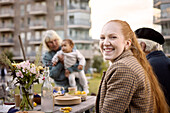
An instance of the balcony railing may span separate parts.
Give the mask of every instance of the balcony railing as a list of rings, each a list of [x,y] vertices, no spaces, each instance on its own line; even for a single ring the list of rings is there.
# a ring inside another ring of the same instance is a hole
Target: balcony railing
[[[47,27],[47,22],[45,21],[38,20],[34,21],[31,21],[29,28],[30,26],[30,29],[46,29]]]
[[[167,11],[167,12],[162,13],[158,15],[155,15],[153,18],[153,22],[156,23],[160,23],[162,21],[170,21],[170,12]]]
[[[69,5],[69,7],[67,7],[71,10],[78,9],[89,11],[90,11],[90,7],[89,9],[88,5],[84,6],[79,6],[81,5],[77,6]]]
[[[76,19],[72,20],[69,20],[69,25],[86,25],[90,26],[90,21],[89,20],[81,19]]]
[[[60,27],[64,25],[64,21],[55,21],[55,27]]]
[[[14,3],[14,0],[0,0],[0,4],[9,4]]]
[[[160,2],[164,2],[162,3],[166,2],[170,2],[169,0],[154,0],[154,4],[156,4]]]
[[[14,41],[13,41],[12,37],[4,37],[0,38],[0,46],[13,46],[14,45]]]
[[[0,31],[14,31],[14,24],[0,24]]]
[[[36,45],[39,44],[37,45],[41,44],[42,40],[41,38],[36,39],[35,37],[31,37],[30,41],[29,39],[29,44],[34,45]]]
[[[86,40],[91,41],[92,40],[91,37],[87,37],[77,36],[71,36],[73,37],[69,37],[73,40]]]
[[[6,10],[1,10],[0,13],[0,17],[14,17],[14,10],[10,9]]]
[[[31,9],[30,14],[46,14],[47,12],[47,7],[43,5],[35,5],[31,7]]]
[[[56,6],[56,12],[63,11],[64,11],[64,6]]]

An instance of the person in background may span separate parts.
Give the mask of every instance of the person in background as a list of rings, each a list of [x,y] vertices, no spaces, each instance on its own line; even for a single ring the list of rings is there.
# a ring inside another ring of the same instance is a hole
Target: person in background
[[[87,94],[89,93],[88,86],[87,78],[86,78],[83,68],[85,65],[85,61],[86,63],[84,56],[77,50],[72,49],[74,48],[74,44],[72,40],[70,39],[64,39],[61,45],[61,50],[56,53],[52,59],[53,66],[55,66],[58,62],[59,61],[58,56],[63,55],[64,59],[65,74],[66,78],[67,76],[69,80],[69,85],[72,87],[76,87],[76,83],[75,78],[78,78],[82,87],[83,87],[83,89],[86,93]],[[75,65],[78,59],[79,62],[78,69],[82,71],[78,72],[73,72],[70,74],[68,69],[66,69],[74,65],[74,63]]]
[[[169,106],[170,106],[170,58],[169,58],[164,54],[163,50],[162,45],[164,42],[164,37],[158,32],[153,29],[149,28],[140,28],[136,30],[135,29],[135,33],[138,38],[138,41],[146,55],[146,57],[150,63],[154,71],[157,76],[158,80],[162,86],[162,88],[164,92],[165,96]]]
[[[7,70],[5,66],[3,65],[2,65],[0,70],[1,78],[1,82],[5,82],[5,77],[7,74]]]
[[[110,20],[103,26],[100,37],[100,41],[99,43],[101,52],[105,60],[109,60],[111,63],[106,72],[104,72],[101,81],[96,101],[96,112],[99,113],[156,113],[168,113],[168,106],[166,102],[165,97],[162,90],[159,85],[159,83],[152,70],[151,66],[147,60],[143,51],[137,40],[137,38],[135,34],[132,30],[127,22],[119,20]]]
[[[56,53],[57,52],[61,50],[61,44],[62,40],[61,39],[58,35],[54,30],[47,30],[45,34],[44,33],[43,41],[43,45],[46,50],[47,51],[43,54],[43,58],[42,61],[44,65],[44,66],[48,66],[50,71],[50,77],[54,79],[55,85],[55,86],[64,87],[67,92],[68,90],[69,84],[68,79],[65,75],[64,60],[63,56],[61,55],[57,58],[59,58],[59,62],[54,66],[52,66],[52,59],[53,57]],[[69,73],[73,73],[71,72],[76,71],[78,72],[82,70],[78,70],[78,68],[77,68],[79,64],[80,63],[76,63],[76,64],[69,68],[68,67]],[[77,89],[78,90],[82,91],[82,86],[80,85],[78,80],[76,81]]]

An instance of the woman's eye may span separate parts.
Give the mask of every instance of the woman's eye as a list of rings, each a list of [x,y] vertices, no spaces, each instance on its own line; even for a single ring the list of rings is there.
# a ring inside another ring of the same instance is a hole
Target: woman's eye
[[[111,37],[112,39],[117,38],[116,36],[113,36]]]
[[[105,37],[100,37],[101,40],[105,39]]]

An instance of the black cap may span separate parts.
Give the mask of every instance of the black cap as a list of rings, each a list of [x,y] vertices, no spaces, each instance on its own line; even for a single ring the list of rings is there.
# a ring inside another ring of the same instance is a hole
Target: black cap
[[[146,39],[154,41],[160,44],[163,44],[165,41],[163,36],[158,32],[153,29],[149,28],[140,28],[136,30],[135,33],[138,38]]]

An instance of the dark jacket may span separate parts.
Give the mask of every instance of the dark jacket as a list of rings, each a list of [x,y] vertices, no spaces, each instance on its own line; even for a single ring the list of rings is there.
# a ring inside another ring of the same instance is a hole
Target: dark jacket
[[[157,76],[157,77],[159,81],[162,86],[162,88],[164,92],[169,106],[170,106],[170,58],[166,57],[164,53],[161,51],[154,51],[150,53],[146,56],[151,65],[153,69],[153,70]]]

